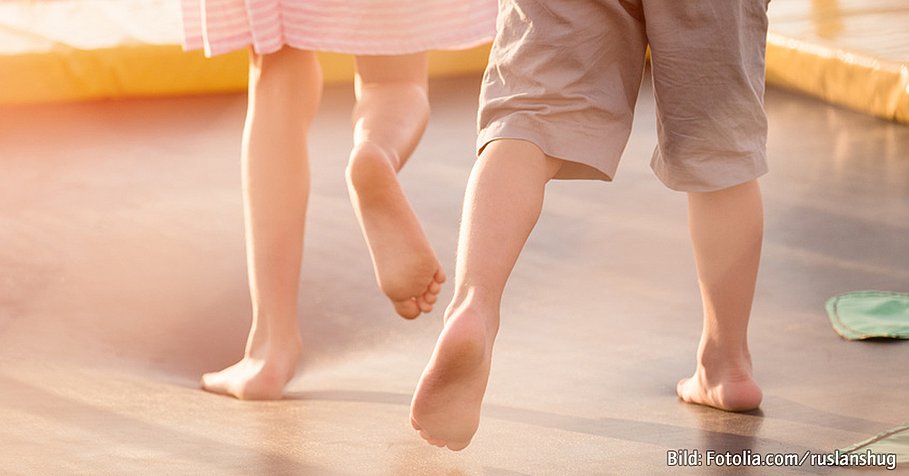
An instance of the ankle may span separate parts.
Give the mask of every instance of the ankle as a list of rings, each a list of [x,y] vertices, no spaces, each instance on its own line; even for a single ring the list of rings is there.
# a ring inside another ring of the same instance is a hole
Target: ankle
[[[750,377],[752,372],[752,363],[750,354],[746,346],[733,346],[702,343],[699,347],[697,358],[698,373],[708,380],[720,380],[730,378]]]
[[[302,340],[299,335],[289,336],[268,336],[267,338],[250,341],[245,350],[245,357],[265,360],[270,361],[296,360],[302,352]]]
[[[282,324],[263,322],[256,322],[252,327],[247,345],[247,355],[252,351],[257,351],[258,354],[263,351],[271,353],[275,349],[281,352],[288,351],[298,350],[302,348],[302,340],[299,329],[295,318],[292,323]]]
[[[500,296],[490,292],[482,288],[472,287],[458,289],[449,305],[444,312],[444,321],[447,325],[452,319],[469,316],[474,319],[481,319],[485,322],[488,332],[495,336],[499,328],[499,316]]]

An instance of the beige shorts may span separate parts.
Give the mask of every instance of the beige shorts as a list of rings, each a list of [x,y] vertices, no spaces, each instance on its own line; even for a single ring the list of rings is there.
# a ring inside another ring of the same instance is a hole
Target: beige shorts
[[[766,118],[763,106],[767,0],[500,0],[496,37],[484,77],[480,99],[478,150],[495,139],[522,139],[534,143],[548,155],[566,161],[556,178],[612,179],[630,134],[635,104],[644,71],[646,47],[650,45],[657,120],[658,142],[650,164],[658,177],[671,189],[686,191],[713,191],[744,183],[766,173]]]

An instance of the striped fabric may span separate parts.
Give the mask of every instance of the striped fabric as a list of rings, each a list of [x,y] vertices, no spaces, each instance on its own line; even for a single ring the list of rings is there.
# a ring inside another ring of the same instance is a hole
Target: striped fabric
[[[391,55],[412,53],[434,49],[458,49],[470,47],[491,40],[494,35],[497,0],[181,0],[184,31],[184,49],[203,49],[208,57],[251,46],[260,54],[275,52],[285,44],[301,49],[368,55]]]

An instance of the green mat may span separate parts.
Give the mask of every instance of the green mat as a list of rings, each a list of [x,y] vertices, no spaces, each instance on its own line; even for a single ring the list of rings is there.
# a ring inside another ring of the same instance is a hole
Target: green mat
[[[843,454],[853,453],[858,454],[869,451],[874,454],[881,455],[895,455],[895,463],[900,465],[909,463],[909,422],[900,426],[893,428],[861,442],[840,450]]]
[[[832,325],[836,332],[846,339],[857,340],[875,338],[909,339],[909,294],[903,293],[880,291],[857,291],[839,295],[829,299],[825,305]]]

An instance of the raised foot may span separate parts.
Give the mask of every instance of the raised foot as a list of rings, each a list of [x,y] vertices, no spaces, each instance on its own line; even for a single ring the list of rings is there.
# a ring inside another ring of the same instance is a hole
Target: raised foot
[[[283,346],[271,346],[262,358],[247,356],[237,363],[221,371],[204,374],[201,379],[201,389],[214,393],[230,396],[242,400],[277,400],[282,398],[284,389],[287,384],[294,376],[301,351],[299,341]]]
[[[484,316],[468,309],[453,314],[447,321],[437,343],[432,356],[418,383],[411,406],[411,424],[421,437],[431,444],[457,451],[467,447],[478,428],[482,401],[489,375],[494,334]]]
[[[693,376],[679,381],[677,385],[677,393],[680,399],[688,403],[698,404],[712,407],[727,411],[740,412],[752,410],[758,408],[762,400],[762,392],[751,376],[750,371],[730,372],[725,375],[712,379],[708,379],[703,368],[699,368]]]
[[[445,275],[413,210],[398,182],[396,172],[398,159],[371,142],[364,142],[356,145],[352,152],[347,170],[347,180],[350,197],[370,251],[378,284],[392,302],[398,314],[409,319],[417,318],[421,312],[430,312],[438,297]]]

